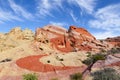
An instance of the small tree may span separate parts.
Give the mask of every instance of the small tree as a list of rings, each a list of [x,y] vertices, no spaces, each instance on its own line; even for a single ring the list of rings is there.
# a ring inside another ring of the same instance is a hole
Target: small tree
[[[37,76],[35,75],[37,74],[24,74],[23,76],[23,80],[38,80]]]
[[[117,73],[114,69],[110,68],[106,68],[102,70],[101,70],[91,73],[92,77],[93,75],[93,80],[120,80],[120,74]]]

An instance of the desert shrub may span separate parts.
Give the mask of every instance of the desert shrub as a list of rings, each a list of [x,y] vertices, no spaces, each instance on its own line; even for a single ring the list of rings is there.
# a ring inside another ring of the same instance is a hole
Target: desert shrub
[[[0,61],[0,63],[3,62],[8,62],[13,60],[8,58],[7,58],[5,59]]]
[[[23,80],[38,80],[37,76],[35,75],[37,74],[24,74],[23,76]]]
[[[70,80],[82,80],[82,74],[80,73],[77,73],[70,75]]]
[[[120,74],[117,73],[114,69],[110,68],[106,68],[102,70],[101,70],[91,73],[92,77],[93,75],[93,80],[120,80]]]
[[[56,58],[58,61],[64,61],[64,59],[59,57],[58,55]]]
[[[113,54],[120,53],[120,48],[113,48],[110,50],[106,52],[109,54]]]
[[[43,50],[43,48],[38,48],[41,50]]]
[[[60,61],[64,61],[63,57],[62,59],[61,57]]]
[[[103,54],[99,54],[101,53],[93,55],[92,55],[85,60],[81,62],[85,63],[83,64],[89,65],[94,63],[99,60],[105,60],[105,55]]]
[[[46,40],[47,43],[49,43],[49,40]]]
[[[48,60],[47,63],[50,63],[50,60]]]

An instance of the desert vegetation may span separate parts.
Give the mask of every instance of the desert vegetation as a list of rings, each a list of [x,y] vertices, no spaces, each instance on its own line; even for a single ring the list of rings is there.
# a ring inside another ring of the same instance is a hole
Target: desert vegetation
[[[106,56],[103,54],[97,53],[99,54],[91,55],[89,52],[88,58],[86,60],[82,61],[83,63],[87,65],[94,64],[96,61],[101,60],[105,60]]]
[[[111,68],[104,68],[104,69],[96,71],[90,74],[93,76],[93,80],[120,80],[120,74],[118,74],[116,70]]]
[[[70,75],[70,80],[82,80],[82,74],[80,73],[77,73]]]
[[[31,74],[24,74],[23,76],[23,80],[38,80],[37,76],[34,72],[34,74],[30,73]]]
[[[113,47],[115,48],[112,48],[106,52],[109,54],[115,54],[120,53],[120,48],[118,47]]]

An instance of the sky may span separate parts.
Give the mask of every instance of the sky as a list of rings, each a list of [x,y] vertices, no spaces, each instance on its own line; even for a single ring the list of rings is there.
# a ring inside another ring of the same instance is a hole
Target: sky
[[[98,39],[103,39],[109,37],[120,36],[120,0],[0,0],[0,32],[1,32],[5,33],[9,31],[13,28],[16,27],[20,27],[23,29],[29,28],[30,29],[34,31],[38,27],[42,27],[46,25],[51,24],[61,26],[67,29],[68,29],[70,25],[74,25],[80,27],[82,27],[86,29],[93,35]]]

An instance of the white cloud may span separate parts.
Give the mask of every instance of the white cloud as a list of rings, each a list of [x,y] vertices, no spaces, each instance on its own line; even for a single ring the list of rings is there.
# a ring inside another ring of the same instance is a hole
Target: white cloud
[[[116,32],[117,33],[120,34],[120,4],[116,4],[114,5],[110,5],[103,8],[96,10],[98,11],[93,14],[93,16],[97,19],[91,20],[89,22],[90,27],[102,30],[105,30],[106,31],[105,34],[101,33],[96,34],[99,36],[97,37],[104,36],[102,37],[109,36],[114,36]]]
[[[116,4],[118,5],[111,5],[98,10],[95,14],[95,18],[97,18],[95,20],[91,20],[89,23],[91,27],[96,28],[100,29],[98,28],[105,30],[120,30],[120,11],[119,13],[120,9],[120,4]]]
[[[96,0],[66,0],[71,4],[73,4],[80,7],[80,9],[86,11],[86,12],[91,14],[93,12],[96,5]]]
[[[38,3],[38,8],[37,6],[38,12],[38,14],[41,16],[53,16],[51,13],[52,10],[58,10],[58,12],[61,7],[62,9],[62,1],[64,0],[39,0]]]
[[[30,13],[23,8],[22,6],[18,5],[13,1],[15,0],[8,0],[10,5],[10,6],[14,12],[18,15],[23,17],[27,19],[33,19],[34,18],[31,13]]]
[[[0,8],[0,23],[4,23],[6,21],[14,21],[12,20],[22,21],[22,19],[18,17],[13,14],[11,13],[13,12],[8,11],[4,11],[4,10]]]
[[[98,39],[105,39],[109,37],[115,37],[116,36],[113,32],[109,31],[104,31],[106,32],[99,32],[92,34]]]
[[[70,15],[75,23],[79,22],[78,21],[77,17],[74,15],[73,10],[72,12],[71,10]]]
[[[63,26],[61,27],[66,26],[69,24],[62,22],[56,22],[50,21],[49,24],[59,26]]]

